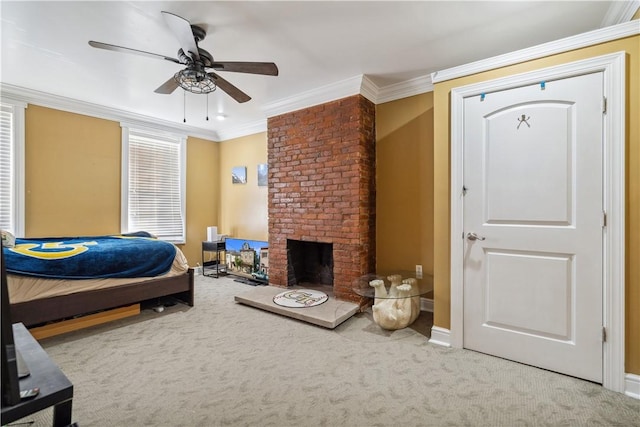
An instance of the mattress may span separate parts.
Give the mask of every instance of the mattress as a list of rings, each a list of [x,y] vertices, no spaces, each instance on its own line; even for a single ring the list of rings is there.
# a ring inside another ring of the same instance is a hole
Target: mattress
[[[189,268],[186,258],[180,249],[176,248],[176,254],[170,269],[167,273],[159,276],[142,278],[88,279],[73,280],[53,279],[49,279],[9,274],[7,275],[8,281],[9,299],[11,304],[19,303],[38,299],[71,294],[79,292],[110,288],[133,283],[138,283],[159,278],[177,276],[186,273]]]

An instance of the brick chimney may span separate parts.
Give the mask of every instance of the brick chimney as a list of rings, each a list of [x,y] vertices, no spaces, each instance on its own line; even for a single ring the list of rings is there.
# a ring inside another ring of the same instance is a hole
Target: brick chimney
[[[268,155],[269,272],[270,285],[286,287],[292,284],[288,249],[293,241],[322,243],[324,247],[332,248],[332,267],[333,292],[336,299],[364,304],[363,299],[351,291],[352,283],[360,276],[375,271],[375,104],[359,95],[268,118]]]

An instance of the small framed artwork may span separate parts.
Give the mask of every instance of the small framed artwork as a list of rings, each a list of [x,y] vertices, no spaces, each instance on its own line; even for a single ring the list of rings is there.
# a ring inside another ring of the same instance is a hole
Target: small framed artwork
[[[268,168],[268,164],[264,163],[266,164],[258,164],[257,169],[257,180],[258,186],[267,186]]]
[[[247,182],[247,170],[246,166],[238,166],[232,168],[232,183],[235,184],[246,184]]]

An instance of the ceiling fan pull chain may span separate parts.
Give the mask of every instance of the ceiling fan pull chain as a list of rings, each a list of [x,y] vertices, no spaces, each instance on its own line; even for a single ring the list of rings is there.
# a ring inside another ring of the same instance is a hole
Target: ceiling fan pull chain
[[[183,123],[186,123],[186,91],[184,91],[183,94],[184,95],[183,100]]]
[[[207,92],[206,97],[206,121],[209,121],[209,115],[208,117],[209,108],[209,104],[208,99],[209,95]]]

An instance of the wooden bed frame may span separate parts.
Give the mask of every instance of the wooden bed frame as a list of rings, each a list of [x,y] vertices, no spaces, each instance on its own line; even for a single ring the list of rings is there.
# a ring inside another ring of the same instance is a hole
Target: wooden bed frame
[[[190,268],[183,274],[176,276],[155,279],[115,287],[41,299],[11,304],[11,317],[13,323],[21,322],[28,327],[106,310],[163,297],[172,296],[191,306],[194,306],[194,269]]]

